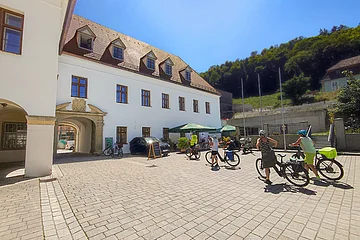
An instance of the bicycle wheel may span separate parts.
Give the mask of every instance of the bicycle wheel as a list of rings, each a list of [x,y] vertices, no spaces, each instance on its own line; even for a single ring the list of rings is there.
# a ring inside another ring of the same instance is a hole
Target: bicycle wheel
[[[262,165],[262,159],[260,158],[258,158],[255,163],[256,165],[256,169],[259,174],[262,178],[266,178],[265,171],[265,170]]]
[[[285,164],[284,166],[285,178],[291,183],[296,186],[303,187],[307,186],[309,184],[310,180],[308,172],[304,169],[302,165],[298,164],[294,165],[295,164]]]
[[[103,152],[104,155],[106,156],[110,156],[112,154],[112,150],[111,147],[107,147]]]
[[[226,161],[230,166],[235,167],[239,165],[240,163],[240,159],[239,155],[234,152],[233,151],[234,157],[233,155],[233,160],[231,160],[228,158],[226,158]]]
[[[211,165],[212,163],[212,158],[211,160],[212,153],[213,152],[209,151],[205,154],[205,158],[207,162]]]
[[[330,159],[320,158],[317,163],[316,166],[316,168],[322,176],[330,180],[339,180],[343,177],[344,173],[343,167],[339,162],[334,159]]]
[[[193,152],[192,156],[194,156],[196,160],[199,159],[201,155],[200,151],[196,150],[193,150]]]
[[[187,157],[191,157],[191,148],[187,148],[185,153]]]

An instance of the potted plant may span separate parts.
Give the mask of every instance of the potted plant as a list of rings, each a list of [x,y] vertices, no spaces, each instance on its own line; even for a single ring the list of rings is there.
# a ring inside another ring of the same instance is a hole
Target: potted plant
[[[189,146],[189,139],[185,137],[182,137],[178,139],[178,143],[177,145],[181,152],[185,152],[186,150]]]

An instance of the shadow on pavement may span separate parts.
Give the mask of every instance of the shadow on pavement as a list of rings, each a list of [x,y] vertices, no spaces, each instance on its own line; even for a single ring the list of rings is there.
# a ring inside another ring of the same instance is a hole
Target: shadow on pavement
[[[314,182],[314,185],[318,186],[327,187],[331,185],[332,186],[336,188],[344,189],[345,190],[349,189],[353,189],[354,187],[346,183],[342,182],[334,181],[323,179],[319,180],[315,180]]]
[[[0,186],[10,185],[13,184],[33,179],[34,178],[29,178],[24,176],[24,162],[19,162],[17,163],[1,163],[0,166]]]
[[[298,193],[302,193],[308,195],[316,195],[316,192],[312,190],[304,188],[297,187],[290,185],[285,184],[287,183],[284,183],[280,184],[276,184],[268,185],[264,188],[264,192],[269,192],[274,194],[278,194],[282,192]]]

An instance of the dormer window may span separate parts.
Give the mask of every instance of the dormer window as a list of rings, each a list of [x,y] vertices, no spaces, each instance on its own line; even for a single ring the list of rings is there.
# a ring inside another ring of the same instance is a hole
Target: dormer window
[[[165,67],[165,73],[168,75],[172,75],[172,66],[168,64],[166,64]]]
[[[120,60],[123,60],[123,49],[119,47],[115,46],[113,46],[113,57]]]
[[[191,81],[191,72],[187,70],[185,73],[185,79],[189,81]]]
[[[93,37],[90,36],[85,34],[80,33],[80,47],[91,51],[93,50]]]
[[[174,65],[174,64],[170,58],[170,57],[168,58],[164,61],[161,63],[160,67],[162,68],[166,75],[172,76],[172,68]]]
[[[155,60],[157,60],[157,58],[153,52],[154,51],[149,51],[151,52],[147,53],[143,59],[144,63],[148,69],[153,70],[155,70]],[[146,56],[146,60],[145,58]]]
[[[113,41],[112,41],[110,46],[109,49],[111,53],[112,57],[118,60],[123,61],[124,59],[124,51],[126,48],[126,47],[123,42],[122,42],[120,38],[118,38]]]
[[[154,70],[155,68],[155,60],[149,57],[147,59],[147,68]]]
[[[89,51],[93,51],[94,39],[95,41],[96,36],[88,26],[84,26],[77,30],[78,36],[77,34],[78,46],[81,48]]]

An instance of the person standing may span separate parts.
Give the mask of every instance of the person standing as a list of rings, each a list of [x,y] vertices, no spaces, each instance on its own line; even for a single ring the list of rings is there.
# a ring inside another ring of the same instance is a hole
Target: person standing
[[[296,133],[300,135],[299,136],[298,140],[294,143],[288,145],[292,147],[300,145],[304,152],[305,156],[304,162],[305,164],[305,168],[308,172],[309,168],[310,168],[316,176],[317,179],[321,179],[314,165],[314,159],[316,155],[316,150],[314,146],[314,144],[311,138],[307,136],[307,131],[305,130],[300,130]]]
[[[275,167],[277,161],[276,156],[273,149],[272,148],[271,144],[273,144],[275,148],[276,147],[278,143],[277,141],[271,138],[265,136],[265,134],[266,134],[264,130],[260,130],[259,133],[259,138],[257,139],[256,148],[261,151],[262,157],[262,164],[265,169],[266,180],[265,181],[266,184],[273,184],[270,180],[270,167]]]
[[[219,167],[217,155],[218,155],[218,147],[219,143],[217,138],[215,134],[212,139],[211,137],[210,140],[211,153],[212,165],[212,170],[218,169]]]

